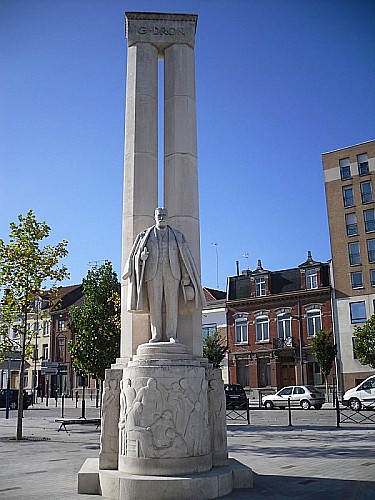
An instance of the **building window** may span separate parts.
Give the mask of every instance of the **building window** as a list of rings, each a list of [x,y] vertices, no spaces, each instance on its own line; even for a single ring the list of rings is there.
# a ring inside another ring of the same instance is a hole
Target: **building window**
[[[346,229],[348,237],[349,236],[357,235],[358,233],[357,220],[356,215],[355,213],[345,214]]]
[[[291,337],[291,318],[290,314],[282,314],[277,316],[277,322],[278,338],[286,340],[286,339]]]
[[[359,323],[365,323],[367,318],[366,317],[365,301],[360,301],[356,302],[350,303],[350,312],[351,322],[352,324]]]
[[[352,186],[344,186],[343,189],[343,195],[344,207],[349,207],[354,206],[354,195]]]
[[[238,383],[244,387],[249,387],[250,385],[249,372],[249,367],[248,358],[237,358],[236,361],[236,367],[237,383]]]
[[[65,326],[65,320],[63,319],[58,319],[58,326],[57,330],[60,332],[65,330],[66,329]]]
[[[370,232],[375,231],[375,213],[374,209],[369,209],[371,210],[366,210],[363,212],[364,216],[365,231],[368,232]]]
[[[368,262],[369,261],[370,263],[375,262],[375,239],[367,240]]]
[[[256,317],[256,342],[268,342],[269,340],[269,322],[268,317],[264,316],[260,317]]]
[[[247,319],[241,318],[235,320],[235,343],[238,344],[247,343],[248,341],[248,324]]]
[[[213,324],[202,325],[202,335],[204,339],[207,335],[211,335],[214,334],[217,330],[217,324],[215,323],[211,323]]]
[[[375,270],[370,270],[370,282],[372,287],[375,287]]]
[[[355,272],[351,273],[351,278],[352,288],[354,289],[359,288],[363,288],[363,276],[361,271],[357,272]]]
[[[255,278],[255,286],[256,296],[265,296],[266,294],[266,281],[264,277],[259,277]]]
[[[342,159],[339,161],[340,167],[340,171],[342,181],[343,180],[351,178],[351,175],[350,162],[349,158],[344,158],[346,159]]]
[[[305,274],[306,280],[306,289],[314,289],[318,288],[317,270],[315,269],[308,269]]]
[[[357,265],[361,264],[359,242],[353,242],[348,244],[349,258],[350,265]]]
[[[362,203],[369,203],[373,201],[372,192],[372,188],[371,181],[365,181],[367,182],[362,182],[360,186],[361,186],[361,191]]]
[[[43,344],[42,347],[42,359],[44,360],[48,360],[49,354],[48,344]]]
[[[306,313],[307,320],[307,326],[308,336],[310,337],[314,337],[321,329],[321,311],[319,310],[311,310]]]
[[[361,154],[357,156],[358,169],[359,173],[360,176],[369,174],[368,156],[366,152],[365,154]]]
[[[43,324],[43,336],[49,336],[50,332],[50,322],[48,321],[44,321]]]
[[[64,362],[66,361],[65,357],[66,355],[66,348],[65,350],[66,345],[66,341],[65,337],[58,339],[57,352],[57,357],[59,362]]]
[[[266,387],[271,385],[270,366],[270,359],[267,357],[263,358],[258,358],[257,362],[258,380],[258,387]]]

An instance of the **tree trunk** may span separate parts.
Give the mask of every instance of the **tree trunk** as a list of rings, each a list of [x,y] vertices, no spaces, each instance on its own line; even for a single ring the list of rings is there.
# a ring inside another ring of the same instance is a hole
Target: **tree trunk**
[[[24,382],[25,360],[26,343],[27,333],[27,306],[25,306],[24,319],[24,324],[22,344],[21,359],[19,378],[18,406],[17,425],[16,440],[23,440],[23,398]]]

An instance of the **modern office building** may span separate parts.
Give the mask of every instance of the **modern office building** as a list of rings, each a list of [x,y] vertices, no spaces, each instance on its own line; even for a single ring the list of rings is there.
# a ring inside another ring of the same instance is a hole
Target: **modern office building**
[[[375,141],[370,141],[322,154],[332,258],[333,311],[335,335],[339,351],[338,357],[339,390],[345,391],[375,372],[370,367],[361,365],[354,355],[353,346],[355,341],[354,327],[363,325],[374,313],[375,287],[375,195],[373,191],[375,182]]]

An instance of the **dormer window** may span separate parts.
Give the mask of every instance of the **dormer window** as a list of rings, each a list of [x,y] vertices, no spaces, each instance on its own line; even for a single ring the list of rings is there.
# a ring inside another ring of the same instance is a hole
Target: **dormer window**
[[[255,295],[258,297],[267,295],[266,294],[266,281],[265,277],[258,277],[254,279],[255,283]]]
[[[318,282],[317,269],[315,268],[313,269],[307,269],[305,272],[306,285],[306,289],[314,289],[318,288]]]

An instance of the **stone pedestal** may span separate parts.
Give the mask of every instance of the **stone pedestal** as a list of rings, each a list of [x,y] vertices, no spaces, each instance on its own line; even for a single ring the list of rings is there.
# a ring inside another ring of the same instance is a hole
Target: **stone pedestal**
[[[125,400],[121,415],[124,424],[120,440],[119,471],[142,475],[177,476],[183,474],[192,474],[210,471],[212,464],[208,404],[208,385],[204,368],[199,359],[195,356],[181,343],[159,342],[144,344],[138,347],[137,354],[123,371],[123,387],[131,387],[132,391]]]
[[[146,499],[202,499],[217,498],[231,492],[235,487],[252,488],[252,470],[233,460],[228,461],[226,433],[225,398],[220,370],[212,368],[206,359],[194,356],[188,348],[181,343],[159,342],[140,345],[136,354],[122,370],[117,369],[107,370],[104,395],[100,461],[87,460],[79,473],[79,493],[96,493],[115,500]],[[111,439],[114,421],[117,415],[119,435],[118,444],[118,467],[113,455],[103,454],[116,442]],[[118,410],[112,407],[116,393]]]

